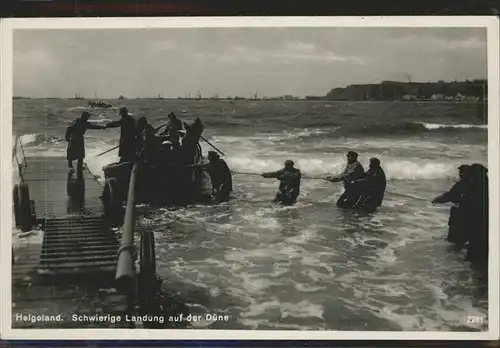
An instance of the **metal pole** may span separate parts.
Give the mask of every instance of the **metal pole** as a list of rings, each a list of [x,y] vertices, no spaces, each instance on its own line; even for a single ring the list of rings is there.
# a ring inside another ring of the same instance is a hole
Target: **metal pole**
[[[115,282],[116,280],[116,290],[120,292],[128,293],[134,290],[135,277],[135,273],[133,265],[134,243],[135,217],[135,190],[137,170],[137,163],[135,163],[132,169],[130,178],[126,209],[125,213],[121,243],[118,253],[118,261]]]

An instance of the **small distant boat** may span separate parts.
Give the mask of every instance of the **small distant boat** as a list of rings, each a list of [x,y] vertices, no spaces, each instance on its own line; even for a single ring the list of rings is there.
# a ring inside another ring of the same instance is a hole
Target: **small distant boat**
[[[71,98],[69,98],[67,99],[74,100],[83,100],[85,99],[78,94],[75,94],[75,97]]]
[[[88,104],[91,108],[111,108],[113,105],[106,103],[102,101],[89,101]]]
[[[88,103],[89,107],[94,108],[111,108],[112,106],[113,105],[103,102],[105,101],[100,100],[96,100],[94,101],[90,100]],[[97,93],[95,89],[94,92],[95,98],[97,98]]]
[[[122,100],[127,99],[122,95],[121,95],[117,98],[120,100]]]
[[[163,95],[158,94],[156,98],[156,100],[164,100],[165,98],[164,99]]]

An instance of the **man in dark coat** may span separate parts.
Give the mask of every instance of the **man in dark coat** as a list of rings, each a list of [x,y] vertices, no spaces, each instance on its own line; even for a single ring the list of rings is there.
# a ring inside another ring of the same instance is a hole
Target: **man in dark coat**
[[[468,165],[460,165],[458,169],[459,180],[454,184],[450,190],[440,195],[433,199],[432,204],[441,203],[441,204],[450,202],[454,204],[451,209],[448,223],[449,229],[447,237],[447,241],[461,247],[468,242],[466,226],[467,214],[468,212],[464,209],[463,200],[468,190],[471,183],[470,173],[471,167]]]
[[[121,107],[119,111],[121,118],[120,120],[108,123],[106,126],[108,128],[113,128],[120,127],[119,155],[120,159],[120,163],[127,162],[132,162],[135,160],[136,144],[136,123],[134,119],[128,113],[128,109],[125,107]]]
[[[370,213],[374,212],[382,203],[387,183],[386,180],[386,176],[381,166],[379,158],[370,158],[369,170],[365,172],[362,178],[352,182],[352,184],[358,185],[361,192],[362,198],[354,207],[358,208]]]
[[[325,179],[332,182],[343,182],[345,191],[344,192],[337,201],[337,206],[341,208],[352,208],[358,201],[360,199],[361,193],[358,186],[352,182],[362,178],[364,175],[364,170],[362,166],[358,161],[358,154],[352,150],[347,153],[347,166],[341,174],[334,176],[327,176]]]
[[[233,190],[232,185],[232,175],[230,170],[226,162],[218,156],[220,155],[214,151],[208,151],[208,157],[209,163],[208,170],[211,180],[214,200],[218,202],[224,202],[229,200],[230,194]]]
[[[179,130],[180,132],[183,128],[183,127],[182,123],[172,111],[168,116],[169,121],[166,127],[164,132],[161,133],[161,135],[168,135],[173,147],[175,149],[180,146],[179,139],[180,141],[180,137]]]
[[[202,168],[206,170],[209,174],[211,179],[212,189],[212,194],[213,200],[217,203],[229,201],[232,190],[232,175],[230,170],[226,162],[214,151],[208,151],[208,157],[209,163],[192,165],[189,167],[198,168]]]
[[[487,169],[480,164],[472,164],[470,171],[470,184],[466,193],[463,199],[463,205],[466,216],[465,221],[468,239],[467,254],[467,260],[472,262],[482,268],[487,270],[488,265],[489,231],[489,204],[488,200],[489,196],[488,191],[489,188],[488,181]]]
[[[291,205],[295,204],[298,197],[300,193],[301,173],[299,169],[294,168],[294,162],[291,160],[286,160],[283,169],[273,172],[268,172],[261,174],[264,178],[275,178],[280,180],[279,190],[275,197],[274,202],[279,203],[286,205]]]
[[[146,117],[141,117],[137,120],[136,139],[137,158],[140,163],[149,164],[153,164],[157,157],[157,149],[155,135],[155,131],[153,127],[148,123]]]
[[[66,129],[65,139],[68,143],[67,150],[67,157],[69,170],[69,174],[73,174],[75,171],[73,167],[73,161],[77,159],[77,176],[82,177],[83,160],[85,157],[85,153],[84,134],[89,129],[105,129],[105,126],[95,125],[88,121],[91,115],[88,111],[84,111],[79,118],[78,118]]]

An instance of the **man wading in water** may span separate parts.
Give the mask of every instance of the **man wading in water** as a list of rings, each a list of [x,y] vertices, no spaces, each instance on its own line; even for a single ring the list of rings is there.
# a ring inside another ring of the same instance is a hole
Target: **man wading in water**
[[[460,247],[464,246],[468,242],[467,237],[467,232],[466,228],[467,224],[468,212],[464,208],[463,200],[471,184],[470,172],[471,168],[469,165],[462,165],[458,167],[459,179],[450,190],[436,197],[432,202],[433,205],[438,203],[442,204],[450,202],[454,204],[451,208],[448,224],[449,228],[447,239],[448,242],[455,244]]]
[[[203,164],[197,164],[190,166],[196,168],[201,168],[205,169],[209,173],[211,180],[213,192],[212,196],[214,203],[227,202],[230,198],[230,194],[232,191],[232,177],[231,172],[227,164],[217,153],[213,151],[208,151],[208,157],[209,163]]]
[[[354,208],[363,210],[369,213],[375,212],[377,208],[381,206],[387,184],[386,180],[386,176],[381,166],[379,158],[370,158],[369,170],[365,172],[362,178],[350,183],[358,186],[361,193],[361,198],[354,206]]]
[[[345,191],[337,201],[337,206],[341,208],[352,208],[358,201],[360,199],[361,193],[358,186],[353,182],[360,179],[364,177],[364,170],[362,165],[358,161],[358,153],[350,150],[347,154],[347,165],[344,171],[340,175],[334,176],[327,176],[325,179],[332,182],[343,182]]]
[[[300,193],[301,173],[299,169],[294,168],[294,162],[291,160],[287,160],[283,169],[273,172],[268,172],[261,174],[264,178],[276,178],[280,180],[279,191],[275,197],[274,202],[279,203],[286,205],[292,205],[296,203],[297,198]]]
[[[78,118],[66,129],[65,139],[68,143],[67,150],[67,157],[69,170],[69,174],[72,175],[75,171],[73,167],[73,161],[77,159],[77,177],[82,179],[83,160],[85,157],[85,153],[84,134],[89,129],[105,129],[105,126],[95,125],[89,122],[88,120],[91,116],[89,112],[84,111],[79,118]]]

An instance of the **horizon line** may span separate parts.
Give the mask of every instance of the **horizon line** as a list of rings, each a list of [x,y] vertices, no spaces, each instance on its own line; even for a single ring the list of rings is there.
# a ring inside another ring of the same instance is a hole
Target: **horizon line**
[[[78,93],[76,93],[71,96],[67,96],[53,97],[49,96],[37,97],[22,95],[13,95],[13,98],[47,99],[62,99],[77,100],[73,97],[77,95],[88,101],[92,99],[98,100],[111,99],[118,99],[123,96],[126,99],[157,99],[160,94],[162,99],[197,99],[197,96],[190,97],[185,96],[192,94],[189,92],[184,94],[184,97],[180,96],[170,96],[164,97],[162,91],[155,96],[145,96],[127,97],[122,94],[115,97],[83,97]],[[379,85],[385,83],[416,84],[437,84],[441,82],[446,84],[455,83],[459,83],[476,82],[480,81],[484,82],[488,82],[488,77],[484,78],[477,78],[460,80],[456,80],[418,81],[383,80],[376,83],[359,83],[336,87],[332,87],[330,90],[342,88],[347,88],[351,86],[356,86]],[[314,97],[326,97],[328,93],[323,95],[311,94],[303,95],[283,94],[271,96],[259,96],[259,99],[268,98],[277,98],[285,96],[290,96],[299,98]],[[236,96],[225,95],[227,96],[218,96],[217,99],[241,98],[248,99],[254,99],[250,97],[234,95]],[[214,94],[218,95],[217,91],[212,93],[208,93],[207,96],[203,97],[200,99],[214,99]],[[209,94],[212,97],[208,97]],[[197,95],[197,93],[193,94]]]

